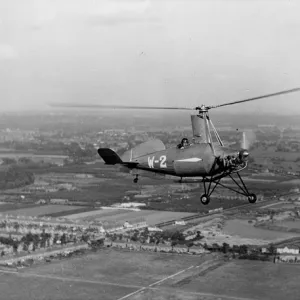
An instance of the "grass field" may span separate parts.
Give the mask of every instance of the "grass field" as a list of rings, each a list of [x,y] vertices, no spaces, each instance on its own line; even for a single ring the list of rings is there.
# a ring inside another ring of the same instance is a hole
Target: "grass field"
[[[300,222],[298,221],[284,221],[280,222],[277,222],[275,225],[281,226],[289,229],[300,229]]]
[[[126,210],[116,210],[114,209],[110,210],[104,209],[106,210],[99,210],[83,213],[66,216],[66,218],[74,220],[76,219],[80,219],[88,221],[96,220],[99,221],[113,221],[122,222],[129,221],[134,219],[143,218],[150,225],[155,225],[155,224],[176,219],[180,219],[187,216],[193,215],[192,213],[176,212],[155,211],[149,210],[134,211]]]
[[[38,206],[32,206],[27,208],[23,208],[5,211],[5,214],[16,216],[43,216],[43,215],[55,213],[65,211],[73,210],[77,208],[78,210],[78,206],[56,205],[40,205]]]
[[[0,270],[1,275],[1,294],[4,299],[48,299],[63,300],[69,299],[77,300],[81,299],[122,300],[218,300],[278,300],[285,299],[294,300],[299,299],[300,288],[298,283],[300,279],[300,266],[279,264],[251,261],[235,261],[227,262],[221,261],[211,255],[201,256],[182,256],[173,254],[141,253],[126,251],[117,251],[104,248],[101,252],[90,254],[84,257],[78,257],[36,266],[16,272]],[[10,288],[15,285],[19,288]]]
[[[84,207],[79,207],[65,211],[66,210],[62,211],[49,213],[48,212],[42,216],[44,216],[56,218],[61,217],[65,217],[72,214],[77,214],[87,212],[94,211],[94,209],[95,208],[86,206]]]
[[[239,236],[244,238],[255,239],[270,241],[274,241],[291,238],[296,236],[300,236],[299,234],[295,233],[296,234],[291,233],[275,231],[259,228],[255,227],[251,224],[248,224],[247,220],[242,220],[234,219],[232,220],[226,221],[226,223],[223,229],[224,233],[235,236]]]
[[[99,209],[93,211],[85,212],[74,214],[67,216],[68,219],[86,219],[91,220],[99,218],[109,217],[112,216],[116,216],[119,214],[125,214],[129,212],[126,210],[108,209]]]
[[[12,210],[28,208],[28,209],[36,207],[38,205],[32,204],[14,203],[1,203],[0,208],[0,214],[3,214],[7,212],[8,211],[12,211]]]
[[[298,205],[294,203],[278,203],[271,206],[271,205],[267,208],[274,210],[279,210],[283,209],[288,210],[293,210],[294,208],[298,208],[300,207],[298,203]]]
[[[233,262],[223,265],[205,274],[199,274],[199,276],[194,276],[191,280],[187,280],[180,285],[181,291],[196,292],[200,291],[204,293],[213,294],[226,295],[229,297],[236,297],[236,299],[255,299],[259,300],[263,299],[268,300],[268,299],[279,300],[286,299],[293,300],[299,299],[300,287],[299,288],[300,272],[300,266],[284,264],[276,264],[263,262],[249,261],[233,261]],[[166,287],[173,287],[179,282],[175,278],[163,284]],[[148,299],[146,294],[144,297],[131,299]],[[169,299],[162,297],[160,298],[150,298],[153,299]],[[195,297],[186,299],[200,299]],[[173,299],[181,299],[176,297]]]
[[[32,269],[25,269],[16,273],[3,274],[1,282],[1,295],[6,299],[21,299],[25,300],[34,299],[70,299],[74,300],[89,299],[114,300],[121,299],[132,293],[145,288],[152,284],[157,285],[171,276],[194,265],[203,263],[204,258],[192,256],[182,256],[179,261],[178,255],[171,255],[144,253],[122,252],[106,249],[102,250],[104,251],[84,257],[79,257],[71,259],[33,267]],[[19,287],[16,289],[11,289],[11,283]]]

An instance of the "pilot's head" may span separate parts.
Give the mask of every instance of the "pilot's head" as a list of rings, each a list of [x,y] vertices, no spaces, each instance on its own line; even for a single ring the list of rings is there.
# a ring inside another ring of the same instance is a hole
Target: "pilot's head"
[[[181,143],[183,146],[187,146],[189,143],[187,138],[183,138],[181,142]]]

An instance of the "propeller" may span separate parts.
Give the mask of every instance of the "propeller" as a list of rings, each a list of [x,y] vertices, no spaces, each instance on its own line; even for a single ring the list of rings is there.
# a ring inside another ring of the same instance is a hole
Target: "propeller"
[[[204,112],[209,110],[209,109],[232,105],[262,99],[296,92],[300,92],[300,88],[292,88],[294,89],[285,90],[278,92],[259,96],[242,100],[230,102],[212,106],[208,106],[202,105],[198,107],[194,108],[182,107],[171,107],[149,106],[136,106],[116,105],[112,105],[90,104],[68,103],[49,103],[49,106],[53,107],[78,108],[92,108],[115,109],[144,109],[159,110],[157,109],[164,110],[196,110],[200,112]]]
[[[254,132],[252,131],[245,131],[247,132],[243,132],[242,135],[241,148],[244,149],[249,149],[254,142],[255,142],[256,138],[256,136]]]

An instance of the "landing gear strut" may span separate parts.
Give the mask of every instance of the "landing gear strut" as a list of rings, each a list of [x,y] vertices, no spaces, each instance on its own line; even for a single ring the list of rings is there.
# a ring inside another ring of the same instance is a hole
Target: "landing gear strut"
[[[136,176],[133,180],[134,183],[137,183],[138,181],[138,174],[136,174]]]
[[[211,195],[217,186],[219,185],[230,190],[247,197],[249,202],[249,203],[254,204],[257,200],[257,196],[254,194],[249,192],[243,180],[238,172],[236,172],[240,181],[240,183],[229,173],[225,173],[219,176],[215,177],[211,177],[210,179],[206,178],[203,178],[204,192],[204,193],[200,198],[201,203],[205,205],[209,204]],[[232,188],[221,183],[220,184],[220,180],[227,176],[229,176],[239,189],[239,190]],[[207,181],[209,183],[207,188],[206,184],[207,183]],[[212,188],[212,183],[214,183],[214,185]]]

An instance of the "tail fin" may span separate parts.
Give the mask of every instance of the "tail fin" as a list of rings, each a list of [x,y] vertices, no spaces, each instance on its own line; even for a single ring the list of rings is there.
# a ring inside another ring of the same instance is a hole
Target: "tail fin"
[[[122,164],[123,161],[121,159],[118,155],[117,153],[116,153],[112,150],[108,148],[99,148],[98,151],[99,156],[104,160],[105,164],[112,165],[118,164]]]
[[[166,148],[162,141],[157,139],[153,139],[155,140],[150,140],[146,142],[142,143],[131,149],[125,152],[122,156],[122,160],[126,162],[129,162],[136,158],[140,156],[146,155],[151,153],[163,150],[167,149]]]

